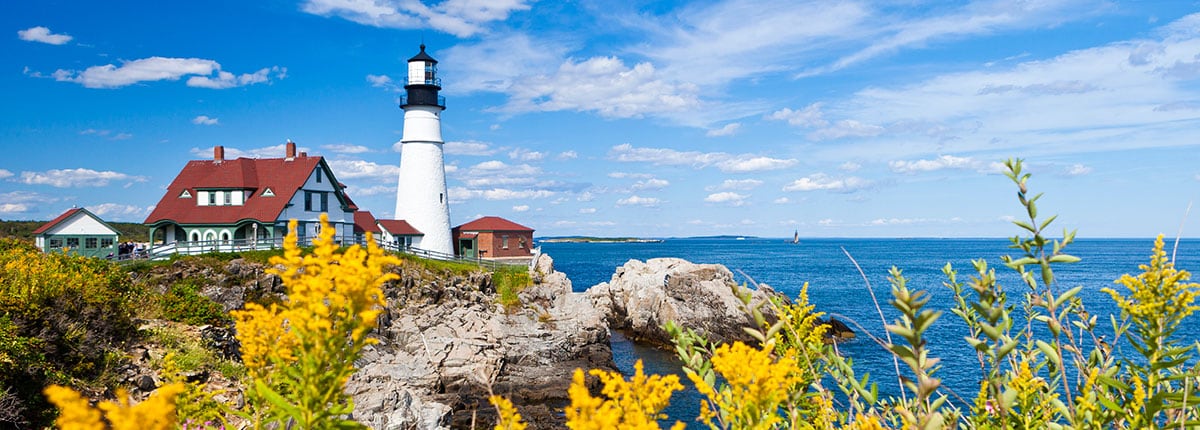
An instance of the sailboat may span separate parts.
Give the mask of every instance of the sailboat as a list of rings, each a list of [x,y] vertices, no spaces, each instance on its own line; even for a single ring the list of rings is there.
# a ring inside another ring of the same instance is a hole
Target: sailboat
[[[794,233],[794,236],[791,243],[796,244],[800,243],[799,242],[799,238],[798,231],[797,229]]]

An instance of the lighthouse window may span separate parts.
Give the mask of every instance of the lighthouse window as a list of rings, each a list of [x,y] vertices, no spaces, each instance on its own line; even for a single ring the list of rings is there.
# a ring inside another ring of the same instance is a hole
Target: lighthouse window
[[[443,193],[439,193],[439,203],[442,203],[444,198],[444,197]]]

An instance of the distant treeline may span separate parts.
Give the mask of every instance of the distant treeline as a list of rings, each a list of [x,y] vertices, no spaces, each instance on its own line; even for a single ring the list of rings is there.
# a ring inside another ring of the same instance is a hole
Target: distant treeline
[[[0,237],[12,237],[32,242],[34,239],[32,232],[49,221],[10,221],[0,220]],[[118,239],[120,241],[149,242],[149,227],[138,223],[107,222],[107,224],[121,233]]]

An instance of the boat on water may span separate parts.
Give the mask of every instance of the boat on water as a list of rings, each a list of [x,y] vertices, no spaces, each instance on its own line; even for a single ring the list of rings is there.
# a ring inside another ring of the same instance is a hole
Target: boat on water
[[[800,242],[798,232],[798,230],[797,229],[794,233],[793,239],[792,239],[791,243],[796,244],[797,244]]]

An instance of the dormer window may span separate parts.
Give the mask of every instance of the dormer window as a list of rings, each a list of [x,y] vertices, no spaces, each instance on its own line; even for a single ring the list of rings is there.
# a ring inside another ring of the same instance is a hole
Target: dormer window
[[[191,193],[187,190],[185,188],[179,196],[179,198],[192,198],[192,197]]]
[[[264,189],[264,190],[261,195],[264,197],[272,197],[276,196],[272,189],[268,187],[269,188]]]
[[[218,193],[210,191],[208,194],[208,205],[213,206],[211,205],[216,205],[216,194]]]

